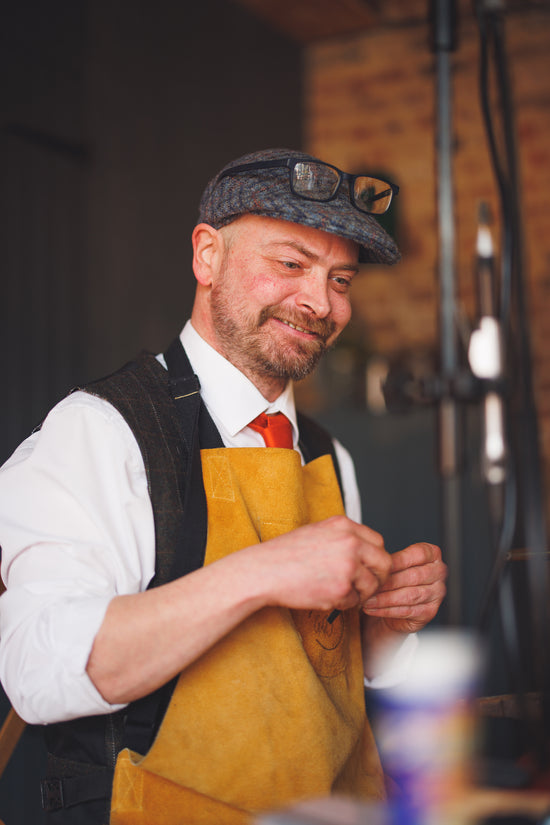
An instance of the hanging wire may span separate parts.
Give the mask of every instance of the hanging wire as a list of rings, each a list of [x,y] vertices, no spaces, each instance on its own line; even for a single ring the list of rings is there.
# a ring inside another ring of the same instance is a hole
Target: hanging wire
[[[501,515],[501,527],[497,542],[497,554],[480,617],[480,626],[485,632],[497,598],[506,656],[518,694],[521,709],[535,747],[538,767],[544,769],[548,763],[550,680],[550,658],[548,640],[548,569],[537,439],[537,421],[532,389],[529,338],[522,272],[522,239],[513,113],[504,42],[503,6],[499,0],[477,0],[474,4],[480,34],[480,69],[479,78],[481,106],[499,193],[502,222],[502,253],[499,315],[507,344],[507,352],[516,355],[513,377],[517,379],[519,419],[518,426],[517,461],[511,460]],[[524,531],[527,549],[532,641],[535,657],[535,676],[542,690],[542,720],[529,720],[525,700],[527,673],[523,659],[517,612],[507,563],[518,526]],[[503,146],[498,146],[490,96],[492,56],[502,124]]]
[[[491,46],[495,45],[494,15],[488,16],[484,11],[486,4],[478,0],[475,4],[478,21],[480,41],[480,58],[479,81],[480,102],[494,171],[499,192],[502,221],[502,250],[500,296],[500,318],[503,330],[509,329],[510,315],[512,271],[512,215],[510,207],[511,199],[510,182],[501,158],[495,134],[490,97],[490,84]]]

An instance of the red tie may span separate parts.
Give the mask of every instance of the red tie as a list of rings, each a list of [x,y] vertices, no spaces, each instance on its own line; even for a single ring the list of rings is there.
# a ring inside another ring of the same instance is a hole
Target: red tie
[[[270,414],[262,413],[253,420],[248,426],[261,434],[267,447],[276,447],[293,449],[292,427],[290,422],[284,414],[280,413]]]

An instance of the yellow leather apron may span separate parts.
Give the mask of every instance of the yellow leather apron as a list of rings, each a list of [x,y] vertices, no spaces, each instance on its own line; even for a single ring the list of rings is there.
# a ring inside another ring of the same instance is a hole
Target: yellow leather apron
[[[181,674],[153,746],[144,757],[125,749],[119,755],[115,772],[110,825],[246,825],[257,812],[276,809],[304,799],[339,793],[379,799],[384,797],[383,774],[364,708],[363,677],[358,610],[345,611],[330,625],[327,612],[266,607],[252,615]],[[205,564],[211,563],[235,551],[344,511],[330,456],[323,456],[302,468],[298,452],[286,449],[220,449],[202,451],[203,474],[208,505],[208,536]]]

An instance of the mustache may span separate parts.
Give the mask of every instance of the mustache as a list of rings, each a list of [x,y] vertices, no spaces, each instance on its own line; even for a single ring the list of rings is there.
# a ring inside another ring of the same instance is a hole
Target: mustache
[[[278,306],[271,306],[263,309],[260,313],[259,322],[259,326],[263,325],[271,318],[286,322],[305,329],[309,332],[313,333],[325,343],[335,331],[336,325],[333,320],[326,318],[318,318],[311,315],[295,312],[289,309],[283,309]]]

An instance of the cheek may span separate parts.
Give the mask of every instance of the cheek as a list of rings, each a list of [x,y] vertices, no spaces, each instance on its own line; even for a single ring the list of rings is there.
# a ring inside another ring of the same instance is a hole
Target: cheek
[[[272,277],[268,274],[259,274],[248,281],[246,290],[250,300],[263,307],[279,305],[288,298],[292,298],[294,290],[292,282]]]
[[[340,296],[332,303],[332,318],[336,325],[338,334],[343,330],[350,320],[352,312],[350,301],[347,297]]]
[[[238,306],[243,307],[253,313],[258,307],[262,307],[267,304],[271,303],[271,291],[268,279],[258,273],[249,271],[246,267],[241,267],[233,280],[225,284],[225,291],[233,306]]]
[[[245,294],[252,296],[256,295],[268,290],[270,286],[270,280],[269,275],[264,272],[263,267],[258,265],[254,258],[245,253],[240,255],[233,268],[233,276],[237,289]]]

